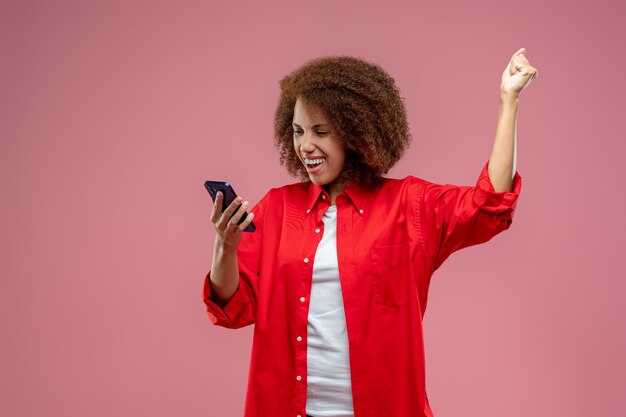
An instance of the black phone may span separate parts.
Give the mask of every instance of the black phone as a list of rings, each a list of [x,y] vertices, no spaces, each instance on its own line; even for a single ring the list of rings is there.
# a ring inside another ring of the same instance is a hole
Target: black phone
[[[214,203],[216,199],[217,193],[218,191],[223,193],[224,198],[222,204],[222,212],[234,201],[237,196],[232,186],[228,182],[218,181],[210,181],[206,180],[204,185],[211,197]],[[246,232],[253,232],[257,229],[252,221],[243,231]],[[241,224],[246,218],[248,213],[246,211],[243,215],[238,224]],[[237,212],[235,211],[233,215]]]

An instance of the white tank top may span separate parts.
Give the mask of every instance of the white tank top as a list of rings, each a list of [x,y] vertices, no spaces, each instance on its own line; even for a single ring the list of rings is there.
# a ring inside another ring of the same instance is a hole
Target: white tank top
[[[309,309],[307,330],[308,336],[307,359],[307,388],[306,413],[315,417],[354,417],[349,360],[349,349],[341,286],[339,278],[336,239],[337,206],[330,206],[322,218],[324,225],[324,233],[315,255]]]

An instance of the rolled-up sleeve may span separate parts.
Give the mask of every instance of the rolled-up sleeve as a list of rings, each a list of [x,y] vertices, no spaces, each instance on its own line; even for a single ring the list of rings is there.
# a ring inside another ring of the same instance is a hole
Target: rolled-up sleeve
[[[499,233],[509,228],[512,222],[522,184],[521,177],[517,171],[514,175],[511,192],[496,192],[488,174],[488,160],[480,174],[475,186],[459,186],[447,184],[438,184],[428,183],[424,186],[421,200],[422,234],[427,251],[433,256],[434,269],[438,268],[453,252],[466,247],[486,242]]]
[[[507,219],[508,223],[511,223],[521,189],[522,182],[520,174],[516,171],[513,179],[512,186],[513,190],[510,192],[496,192],[488,174],[488,160],[480,174],[476,185],[476,189],[474,195],[474,201],[481,209],[491,213],[501,213],[505,212],[510,216],[503,216],[502,219]]]
[[[254,296],[249,285],[242,284],[241,276],[239,286],[234,294],[225,305],[221,306],[216,303],[213,298],[210,282],[210,270],[204,281],[203,296],[204,302],[207,308],[207,313],[212,323],[218,325],[229,328],[241,328],[254,322],[253,306],[252,302]]]
[[[237,249],[239,276],[239,284],[237,290],[225,305],[220,306],[215,301],[210,281],[211,270],[206,275],[202,292],[203,301],[206,306],[208,315],[213,324],[229,328],[240,328],[255,322],[256,307],[263,235],[264,212],[269,199],[269,193],[250,211],[256,214],[253,221],[256,227],[256,231],[249,233],[244,231],[242,239]]]

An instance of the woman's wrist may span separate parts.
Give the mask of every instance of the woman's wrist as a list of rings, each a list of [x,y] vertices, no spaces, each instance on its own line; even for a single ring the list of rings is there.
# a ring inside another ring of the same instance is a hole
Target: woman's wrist
[[[519,102],[519,94],[510,92],[502,91],[501,90],[500,97],[500,103],[510,105],[508,104],[517,105]]]
[[[214,254],[222,256],[225,255],[231,255],[236,253],[237,249],[237,245],[228,244],[221,238],[219,234],[215,237],[214,248]]]

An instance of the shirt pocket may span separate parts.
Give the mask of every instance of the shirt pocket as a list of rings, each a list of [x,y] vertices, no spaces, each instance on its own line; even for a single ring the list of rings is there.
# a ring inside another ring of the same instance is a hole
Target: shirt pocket
[[[411,291],[409,244],[397,244],[395,245],[377,245],[370,248],[370,253],[372,266],[371,270],[373,281],[373,299],[374,303],[383,305],[394,308],[398,308],[405,307],[409,305]]]

